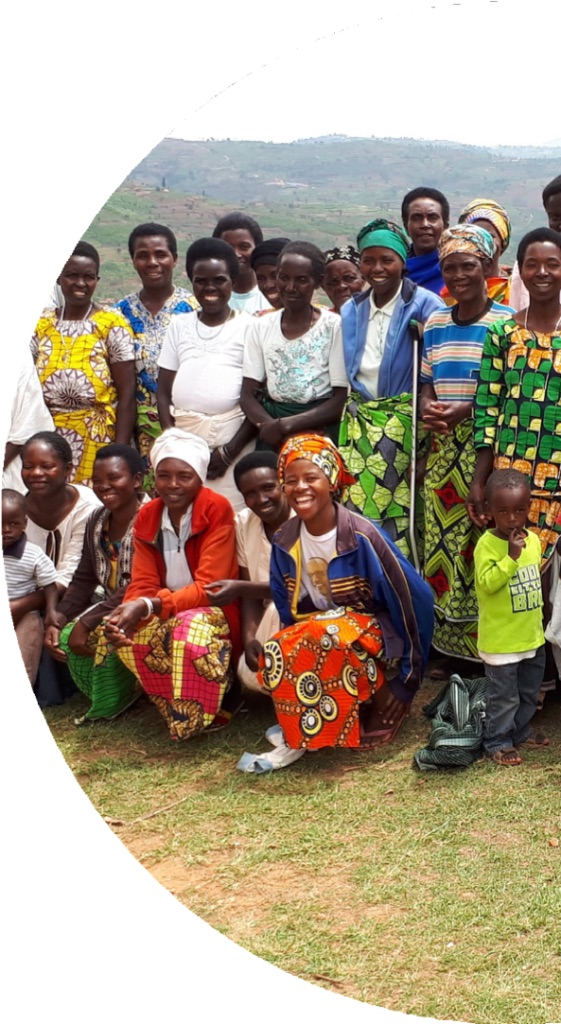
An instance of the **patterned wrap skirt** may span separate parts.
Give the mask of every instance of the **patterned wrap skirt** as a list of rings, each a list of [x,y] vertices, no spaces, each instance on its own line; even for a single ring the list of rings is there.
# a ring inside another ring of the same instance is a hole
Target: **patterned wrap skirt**
[[[411,503],[410,471],[413,448],[413,419],[412,396],[408,394],[370,401],[353,392],[348,399],[341,427],[338,448],[348,468],[357,478],[357,483],[349,488],[345,506],[376,522],[394,542],[406,557],[410,558],[409,522]],[[424,445],[425,431],[420,428],[417,444],[419,450]]]
[[[119,648],[118,654],[122,662],[133,673],[150,699],[157,707],[167,724],[172,739],[187,739],[211,725],[219,711],[230,680],[230,665],[232,646],[228,623],[222,609],[203,607],[182,612],[170,619],[163,621],[155,617],[133,635],[133,645]]]
[[[377,620],[371,616],[341,608],[318,613],[279,632],[264,644],[258,677],[264,691],[271,695],[287,745],[295,749],[318,749],[324,747],[360,747],[359,707],[384,685],[383,646],[382,634]]]
[[[87,645],[91,652],[91,657],[74,654],[68,646],[70,635],[75,625],[74,621],[69,623],[62,629],[60,637],[60,648],[67,654],[67,665],[75,685],[91,702],[91,706],[83,717],[84,722],[100,719],[111,720],[127,708],[141,695],[142,691],[134,675],[122,662],[115,651],[110,650],[101,624],[89,634]]]
[[[473,422],[470,418],[459,423],[450,435],[433,434],[425,479],[425,578],[433,592],[435,600],[435,623],[433,641],[434,648],[444,654],[478,661],[477,626],[478,613],[474,577],[474,548],[483,531],[472,523],[467,511],[466,500],[475,470],[476,454],[473,439]]]

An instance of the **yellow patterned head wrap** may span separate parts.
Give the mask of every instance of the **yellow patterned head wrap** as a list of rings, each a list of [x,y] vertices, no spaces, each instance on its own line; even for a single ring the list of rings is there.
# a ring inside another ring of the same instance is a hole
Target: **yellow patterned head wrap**
[[[284,484],[286,470],[291,463],[299,459],[306,459],[320,468],[338,493],[345,487],[356,482],[355,478],[348,470],[338,450],[330,438],[324,435],[312,434],[302,434],[289,438],[284,444],[279,456],[278,473],[280,485]]]
[[[511,222],[505,209],[493,200],[482,198],[476,198],[469,203],[461,213],[458,219],[459,223],[471,224],[477,221],[484,220],[489,221],[497,230],[502,240],[502,253],[508,248],[511,235]]]

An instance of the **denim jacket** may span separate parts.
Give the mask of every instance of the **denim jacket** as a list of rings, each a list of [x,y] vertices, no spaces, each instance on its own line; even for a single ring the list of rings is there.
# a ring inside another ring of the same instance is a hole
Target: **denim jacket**
[[[414,333],[410,326],[412,321],[425,322],[433,311],[444,307],[444,301],[432,292],[418,286],[408,278],[404,278],[401,291],[390,322],[380,368],[377,397],[388,398],[412,391],[413,346],[416,342]],[[375,399],[357,378],[365,349],[369,321],[371,289],[354,295],[344,304],[341,310],[344,356],[346,369],[352,390],[356,392],[367,402]]]

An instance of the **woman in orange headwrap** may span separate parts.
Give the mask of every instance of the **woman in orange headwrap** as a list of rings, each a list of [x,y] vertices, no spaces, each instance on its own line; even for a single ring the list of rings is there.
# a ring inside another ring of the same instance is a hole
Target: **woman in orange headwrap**
[[[272,698],[288,747],[304,749],[339,746],[350,747],[375,746],[392,741],[422,680],[432,636],[433,606],[431,591],[391,541],[373,523],[339,504],[345,487],[354,482],[334,444],[323,435],[299,435],[286,442],[279,456],[279,478],[295,517],[287,521],[273,540],[271,562],[271,590],[284,628],[263,645],[260,681]]]

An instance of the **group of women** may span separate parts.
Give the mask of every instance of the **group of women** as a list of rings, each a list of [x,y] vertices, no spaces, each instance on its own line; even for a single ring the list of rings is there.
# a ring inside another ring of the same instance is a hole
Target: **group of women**
[[[30,537],[52,556],[59,571],[60,600],[55,614],[47,617],[37,696],[42,705],[62,699],[70,678],[92,701],[85,719],[114,718],[145,691],[161,712],[173,738],[184,738],[228,720],[226,693],[236,693],[236,671],[271,695],[289,747],[372,746],[392,740],[424,675],[431,643],[444,655],[477,661],[477,612],[473,582],[473,547],[488,521],[482,496],[491,469],[513,466],[532,480],[531,526],[541,538],[544,572],[551,569],[561,524],[561,359],[561,235],[548,227],[531,232],[519,243],[517,268],[530,300],[521,312],[505,304],[509,276],[498,264],[511,236],[507,214],[497,203],[483,198],[468,204],[455,227],[443,227],[438,239],[439,288],[427,289],[410,278],[411,242],[398,224],[378,217],[360,229],[355,243],[322,253],[314,244],[282,238],[265,241],[253,218],[235,213],[219,222],[212,238],[198,239],[187,250],[186,269],[194,294],[172,283],[178,250],[173,234],[162,224],[140,225],[128,245],[143,288],[108,310],[94,304],[100,257],[88,243],[79,243],[59,277],[63,305],[44,311],[32,340],[32,355],[56,432],[36,433],[20,449]],[[243,565],[240,556],[240,523],[255,526],[259,556]],[[318,305],[318,288],[323,287],[333,308]],[[29,610],[42,607],[40,591],[29,599]]]

